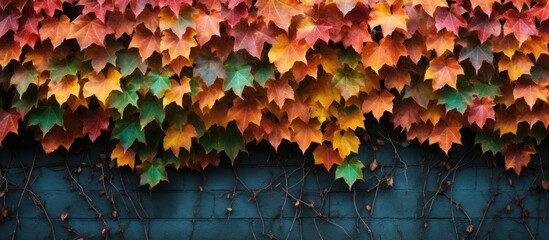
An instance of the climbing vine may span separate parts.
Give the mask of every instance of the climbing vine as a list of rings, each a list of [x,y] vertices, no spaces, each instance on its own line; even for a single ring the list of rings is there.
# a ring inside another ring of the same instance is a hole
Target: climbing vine
[[[515,0],[495,1],[451,1],[411,0],[381,1],[209,0],[80,0],[7,0],[0,3],[0,59],[2,87],[0,118],[0,141],[10,132],[17,134],[22,128],[31,129],[47,154],[59,148],[70,148],[76,138],[88,138],[93,142],[105,131],[118,143],[108,156],[120,166],[127,165],[141,174],[141,184],[152,187],[169,178],[164,167],[202,169],[210,165],[217,166],[223,154],[233,162],[238,155],[247,153],[246,143],[268,141],[276,150],[283,141],[296,142],[302,152],[311,151],[315,162],[329,170],[335,167],[335,177],[344,179],[349,186],[363,177],[363,163],[356,158],[360,141],[355,131],[365,128],[365,117],[392,122],[396,128],[406,132],[406,140],[438,145],[447,155],[454,144],[461,144],[461,130],[468,127],[476,133],[475,141],[484,151],[504,155],[505,169],[512,169],[518,174],[528,164],[537,144],[546,137],[549,120],[548,93],[549,77],[549,9],[546,1]]]

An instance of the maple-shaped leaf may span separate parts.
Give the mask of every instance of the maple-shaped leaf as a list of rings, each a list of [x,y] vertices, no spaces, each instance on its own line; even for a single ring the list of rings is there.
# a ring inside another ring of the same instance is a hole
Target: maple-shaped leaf
[[[269,61],[273,63],[281,74],[285,73],[291,69],[295,62],[300,62],[307,63],[306,53],[309,48],[305,41],[298,41],[294,38],[290,38],[284,33],[277,36],[277,43],[273,44],[268,54]]]
[[[146,59],[150,57],[154,51],[160,53],[160,36],[152,32],[144,27],[138,26],[136,29],[128,48],[137,48],[142,59]]]
[[[392,118],[392,122],[397,126],[400,126],[406,129],[409,129],[413,123],[417,123],[421,121],[419,114],[420,107],[415,101],[405,100],[399,104],[394,107]]]
[[[192,0],[158,0],[158,6],[161,8],[166,7],[171,10],[174,14],[178,14],[180,12],[181,6],[190,5],[192,5]]]
[[[117,57],[116,52],[124,48],[123,46],[117,42],[107,41],[106,45],[107,46],[103,47],[93,44],[86,48],[84,52],[84,60],[91,60],[92,68],[97,72],[98,72],[104,69],[109,62],[112,66],[116,66],[116,61]]]
[[[192,139],[198,137],[196,130],[192,124],[186,124],[180,128],[180,127],[173,125],[169,127],[165,131],[166,135],[163,140],[163,144],[164,150],[170,149],[175,156],[179,156],[180,150],[181,148],[185,148],[186,150],[190,151],[192,143]]]
[[[165,92],[164,97],[162,101],[164,108],[169,104],[173,102],[178,105],[182,107],[183,107],[183,95],[192,91],[189,83],[190,79],[187,77],[183,76],[180,80],[179,82],[175,80],[170,80],[170,88]]]
[[[363,113],[357,105],[351,105],[347,107],[346,107],[339,111],[337,115],[338,119],[338,123],[339,127],[343,130],[347,129],[356,130],[357,128],[361,128],[364,129],[365,127],[364,122],[365,118]]]
[[[492,12],[493,4],[497,1],[495,0],[471,0],[471,7],[473,10],[478,7],[481,11],[474,11],[477,12],[483,12],[487,15],[490,16]]]
[[[166,8],[162,8],[158,16],[151,16],[151,18],[158,18],[159,22],[159,27],[161,31],[169,30],[174,33],[177,37],[182,38],[188,28],[197,29],[193,16],[196,12],[196,9],[192,7],[182,5],[184,6],[179,12],[179,14],[175,14],[170,10]]]
[[[456,36],[451,32],[449,31],[444,30],[440,31],[435,34],[431,34],[425,37],[425,45],[427,50],[434,50],[437,54],[437,56],[441,56],[447,51],[453,52],[453,48],[454,50]]]
[[[164,20],[165,18],[164,12],[165,13],[167,13],[171,18],[172,16],[175,20],[175,17],[170,10],[164,8],[160,9],[159,8],[156,8],[152,9],[146,9],[140,13],[136,15],[135,20],[135,24],[136,26],[140,25],[154,33],[160,26],[160,22]],[[162,28],[159,30],[164,30],[170,28],[168,27],[164,27],[166,28]]]
[[[115,139],[119,139],[119,142],[122,146],[124,151],[127,151],[130,147],[136,140],[142,143],[146,143],[146,138],[144,133],[141,128],[140,123],[131,119],[125,118],[116,121],[113,129],[111,138]]]
[[[388,91],[384,89],[380,92],[374,91],[370,92],[364,100],[362,104],[362,112],[367,113],[372,112],[373,116],[379,121],[383,115],[385,111],[392,112],[393,106],[393,101],[395,97]]]
[[[236,52],[242,49],[247,51],[250,55],[255,57],[261,60],[261,55],[265,42],[272,44],[276,43],[278,41],[269,34],[267,26],[261,22],[255,23],[250,24],[245,21],[241,21],[228,31],[228,35],[229,35],[235,38],[235,41],[233,49],[235,53]]]
[[[330,171],[330,170],[334,164],[337,165],[341,165],[343,161],[343,160],[335,150],[334,150],[332,146],[327,146],[324,144],[320,144],[313,152],[313,153],[315,164],[323,164],[326,170]]]
[[[380,71],[380,77],[385,80],[384,84],[387,89],[390,89],[394,88],[399,92],[401,92],[406,86],[410,86],[411,84],[411,78],[410,74],[407,70],[393,67],[384,66]]]
[[[494,155],[499,152],[503,152],[503,148],[504,146],[503,141],[500,136],[500,135],[495,132],[491,131],[479,131],[475,136],[475,144],[480,144],[483,152],[485,153],[486,152],[491,151]]]
[[[223,17],[216,11],[212,11],[208,14],[207,14],[199,10],[197,14],[193,15],[196,25],[197,36],[196,37],[197,42],[201,45],[205,44],[210,40],[213,35],[220,36],[220,23],[224,21]]]
[[[240,98],[236,98],[233,102],[233,107],[228,110],[227,117],[229,121],[235,120],[239,130],[243,133],[251,122],[257,125],[261,125],[261,119],[262,115],[261,110],[261,103],[257,99],[253,98],[248,98],[244,99]]]
[[[512,34],[504,36],[500,35],[500,37],[494,38],[492,40],[493,44],[492,45],[492,50],[494,53],[501,52],[508,57],[511,58],[518,49],[519,51],[519,43],[515,36]]]
[[[503,26],[503,33],[506,35],[513,34],[519,42],[519,46],[520,45],[527,40],[529,36],[537,36],[539,33],[534,22],[532,18],[531,18],[526,14],[522,13],[518,13],[515,9],[510,9],[503,14],[506,20],[505,24]]]
[[[351,152],[358,153],[360,142],[360,141],[353,131],[344,131],[343,133],[339,132],[340,133],[335,133],[332,141],[332,145],[334,149],[338,151],[339,156],[343,159],[345,159]]]
[[[89,13],[93,13],[97,19],[101,21],[103,23],[105,23],[105,17],[107,13],[107,12],[111,12],[115,9],[111,1],[107,1],[87,0],[80,0],[76,5],[83,6],[82,13],[84,15],[88,15]]]
[[[409,85],[404,88],[404,98],[411,98],[420,106],[426,109],[428,108],[428,106],[433,94],[431,93],[433,92],[432,88],[432,84],[429,83],[425,81],[414,81]]]
[[[226,79],[226,72],[221,61],[218,57],[211,57],[200,55],[194,60],[195,66],[193,69],[193,76],[202,78],[201,79],[205,82],[208,87],[215,83],[216,78]]]
[[[425,80],[432,79],[433,90],[439,89],[447,85],[455,89],[458,75],[464,75],[463,69],[456,59],[451,57],[446,59],[443,55],[430,61],[429,66],[426,71],[424,76]]]
[[[351,69],[348,65],[345,65],[344,68],[337,69],[337,74],[333,77],[332,81],[332,85],[339,91],[342,97],[346,100],[353,96],[358,95],[360,90],[365,87],[365,80],[364,82],[365,77],[362,72]]]
[[[22,49],[20,45],[13,42],[13,41],[8,40],[7,41],[5,37],[3,40],[0,40],[0,66],[4,68],[5,67],[13,60],[19,61]]]
[[[151,189],[155,186],[161,181],[168,181],[168,175],[165,169],[165,165],[161,163],[161,159],[156,159],[153,161],[144,161],[142,165],[137,166],[137,172],[141,174],[140,177],[140,185],[149,184],[149,189]]]
[[[543,22],[549,19],[549,10],[545,5],[547,4],[545,3],[540,2],[528,10],[528,14],[530,17],[534,17],[538,19],[541,22]]]
[[[252,88],[254,79],[251,73],[251,66],[248,65],[238,57],[232,56],[225,62],[225,66],[227,77],[225,81],[223,89],[227,91],[231,88],[236,95],[241,97],[243,89],[247,86]]]
[[[162,98],[163,97],[165,92],[170,88],[170,77],[174,74],[170,72],[166,70],[166,71],[159,72],[152,70],[147,72],[147,78],[151,80],[152,85],[150,87],[151,93],[158,98]]]
[[[47,17],[41,21],[41,26],[39,30],[40,40],[44,41],[49,38],[54,48],[55,48],[61,44],[66,38],[69,35],[71,27],[70,19],[66,15],[62,15],[58,18],[54,17]]]
[[[4,36],[9,31],[16,32],[19,28],[19,21],[18,21],[21,16],[22,15],[18,12],[14,11],[13,12],[0,15],[0,36]]]
[[[217,126],[213,126],[205,132],[203,136],[198,140],[202,144],[207,154],[215,150],[219,152],[224,151],[233,163],[239,152],[247,153],[245,146],[244,140],[240,131],[232,125],[230,125],[225,128]]]
[[[434,127],[432,123],[430,121],[426,123],[421,122],[419,123],[413,123],[409,129],[407,131],[406,135],[408,140],[410,141],[417,138],[420,144],[422,144],[429,139],[430,136]]]
[[[448,6],[447,2],[443,0],[412,0],[412,4],[413,6],[420,5],[424,11],[432,17],[434,17],[435,11],[438,8],[447,8]]]
[[[306,17],[299,21],[297,27],[296,40],[304,40],[310,46],[314,46],[314,45],[318,39],[322,40],[326,43],[328,43],[330,37],[329,34],[329,30],[333,27],[330,25],[320,20],[316,20],[316,21],[309,17]]]
[[[390,5],[387,2],[383,1],[379,2],[374,6],[369,15],[369,24],[371,28],[377,26],[381,26],[382,30],[383,36],[387,36],[392,34],[397,28],[406,31],[408,31],[406,21],[409,17],[403,7],[398,4]]]
[[[82,88],[83,97],[87,98],[92,96],[96,96],[101,103],[106,104],[109,94],[113,91],[118,91],[122,92],[120,85],[120,81],[123,75],[114,68],[109,68],[106,76],[101,72],[92,72],[88,73],[87,77],[90,81],[85,82]]]
[[[292,17],[303,14],[298,1],[294,0],[259,0],[255,5],[258,10],[258,14],[264,17],[266,23],[271,21],[280,28],[287,31],[290,25]]]
[[[345,47],[347,47],[352,46],[355,51],[362,54],[362,50],[365,42],[371,42],[372,40],[371,36],[368,30],[368,26],[366,22],[363,22],[358,25],[354,24],[348,29],[346,34],[342,41]]]
[[[121,91],[117,91],[119,90],[112,91],[107,100],[107,107],[111,108],[115,108],[122,116],[125,108],[129,105],[135,106],[136,108],[138,107],[137,103],[138,99],[137,91],[139,87],[135,85],[130,85],[121,89],[123,90]]]
[[[339,1],[334,1],[338,9],[345,15],[349,12],[354,9],[359,1],[360,0],[337,0]]]
[[[467,59],[471,62],[477,73],[481,66],[484,61],[490,64],[494,63],[493,62],[493,53],[491,49],[490,50],[491,46],[488,41],[482,44],[477,40],[473,40],[469,39],[465,44],[459,55],[458,61],[461,62]]]
[[[462,126],[460,122],[453,120],[451,120],[447,123],[441,121],[435,125],[430,138],[429,137],[430,144],[438,143],[439,147],[448,155],[448,151],[449,151],[453,143],[461,144],[461,135],[459,131]]]
[[[365,67],[369,67],[377,73],[385,65],[392,66],[396,66],[398,61],[401,56],[407,56],[407,50],[400,38],[394,39],[390,37],[386,37],[381,40],[379,45],[374,42],[367,42],[362,51],[362,63]]]
[[[430,122],[433,124],[437,124],[446,114],[445,108],[441,105],[435,104],[430,104],[427,109],[421,109],[420,112],[420,117],[423,122],[428,123],[426,122]]]
[[[135,164],[136,152],[131,149],[124,150],[124,149],[120,143],[118,143],[112,151],[110,155],[111,161],[117,160],[116,161],[118,167],[126,165],[127,166],[128,166],[132,169],[134,169]]]
[[[211,109],[214,105],[216,101],[225,96],[225,92],[223,90],[223,83],[221,80],[217,80],[212,86],[208,87],[204,84],[202,86],[199,92],[193,98],[193,103],[198,101],[200,109],[207,107]],[[191,94],[192,96],[192,91]]]
[[[265,87],[266,82],[269,80],[274,80],[275,78],[275,73],[276,67],[270,63],[265,61],[254,65],[252,68],[252,73],[254,77],[254,80],[258,83],[263,87]]]
[[[76,76],[72,75],[66,75],[59,83],[51,82],[48,83],[48,87],[47,98],[53,96],[56,101],[61,105],[67,101],[71,95],[78,96],[80,92],[81,87],[78,80]]]
[[[106,21],[106,25],[110,27],[113,30],[115,38],[120,38],[124,33],[128,35],[129,36],[131,36],[136,24],[134,20],[133,13],[132,15],[130,11],[126,11],[123,10],[119,11],[110,12],[109,17]]]
[[[39,24],[44,18],[40,15],[35,15],[33,14],[23,19],[20,27],[14,35],[14,41],[19,43],[20,46],[23,47],[26,45],[31,46],[29,47],[34,48],[37,41],[40,38],[39,33]]]
[[[177,35],[170,31],[164,31],[161,38],[160,45],[160,51],[168,51],[171,61],[179,57],[183,57],[187,59],[190,57],[191,48],[197,46],[198,46],[194,37],[196,35],[196,31],[192,30],[188,30],[180,39]]]
[[[436,8],[435,24],[437,31],[444,29],[454,33],[457,37],[459,34],[459,27],[467,28],[467,22],[461,15],[467,11],[462,7],[456,4],[452,4],[449,11],[447,8]]]
[[[531,69],[534,65],[528,56],[521,53],[515,53],[511,59],[506,56],[502,56],[498,64],[500,71],[507,71],[510,80],[515,81],[519,79],[523,74],[529,74]]]
[[[14,133],[18,135],[18,125],[19,127],[18,121],[21,117],[21,115],[14,111],[8,112],[2,109],[0,109],[0,146],[8,133],[10,132]]]
[[[69,33],[67,39],[75,38],[80,46],[81,50],[86,48],[93,44],[104,47],[105,36],[112,33],[112,30],[106,26],[103,22],[96,18],[92,19],[88,18],[87,15],[81,15],[71,22]]]
[[[494,103],[491,98],[485,97],[481,98],[475,97],[473,100],[472,104],[469,109],[468,118],[468,122],[471,124],[476,123],[481,129],[485,124],[487,119],[495,120]]]
[[[286,100],[284,104],[281,109],[281,111],[286,112],[288,121],[292,122],[294,119],[299,118],[304,122],[308,122],[310,118],[309,111],[309,103],[303,101],[299,98],[297,97],[292,100]]]
[[[482,43],[486,42],[491,36],[498,36],[501,34],[502,28],[501,24],[498,19],[494,16],[490,16],[490,12],[475,11],[473,17],[471,21],[468,25],[468,31],[477,31],[478,37],[481,42]],[[490,1],[494,0],[487,0]]]
[[[116,65],[120,68],[120,72],[123,76],[127,76],[133,73],[136,69],[140,69],[142,73],[144,73],[148,66],[141,58],[137,49],[130,49],[127,51],[121,51],[117,53],[117,56]]]
[[[50,71],[50,79],[55,83],[59,83],[65,76],[70,75],[76,76],[76,75],[79,70],[80,63],[78,59],[69,57],[70,58],[60,59],[53,58],[49,62],[48,70]]]
[[[544,54],[549,55],[548,47],[547,45],[547,41],[545,37],[542,37],[530,36],[530,38],[525,41],[520,47],[520,51],[524,53],[525,54],[530,54],[530,53],[534,55],[535,59],[539,59],[542,54]]]
[[[458,81],[457,85],[457,89],[451,88],[453,87],[446,86],[438,90],[435,95],[436,95],[440,104],[444,104],[447,111],[454,109],[461,113],[465,111],[467,106],[471,103],[473,95],[472,88],[464,83]]]
[[[292,121],[291,126],[291,135],[292,141],[296,142],[303,153],[308,149],[311,143],[315,142],[320,143],[322,140],[322,133],[320,129],[320,123],[315,120],[311,120],[308,122],[304,122],[299,118]]]
[[[494,126],[494,129],[499,131],[500,136],[504,136],[503,135],[508,133],[515,134],[517,131],[518,127],[518,123],[516,114],[507,110],[508,111],[500,111],[496,112],[496,122]]]
[[[150,96],[146,96],[139,99],[138,102],[139,116],[141,128],[143,130],[147,124],[155,120],[158,124],[161,127],[165,117],[165,112],[161,101],[154,97]]]
[[[337,167],[335,175],[335,179],[343,178],[349,187],[349,191],[351,191],[351,188],[354,183],[359,179],[363,180],[363,174],[362,169],[365,167],[363,163],[355,157],[352,158],[344,161],[342,164]]]
[[[34,85],[30,85],[30,86],[26,92],[22,94],[15,93],[15,95],[12,100],[12,108],[14,108],[16,112],[20,114],[23,119],[29,111],[37,106],[38,102],[38,87]]]
[[[82,125],[81,116],[77,115],[77,114],[70,111],[65,111],[63,115],[63,120],[64,126],[54,126],[46,133],[41,141],[42,146],[46,154],[51,153],[57,149],[61,146],[68,150],[76,138],[82,137]]]
[[[31,110],[29,114],[28,125],[30,126],[34,125],[38,125],[43,134],[48,133],[53,126],[56,125],[63,127],[63,116],[62,111],[58,104],[52,101],[47,102],[39,102],[37,107]]]
[[[268,102],[274,101],[279,107],[283,107],[286,99],[294,100],[294,91],[292,87],[288,83],[287,75],[283,75],[283,76],[275,80],[270,80],[266,82],[265,87],[267,91]]]
[[[541,101],[548,102],[549,90],[545,87],[538,85],[526,80],[521,80],[514,82],[516,83],[513,89],[513,94],[515,101],[523,97],[531,110],[539,98]]]
[[[527,166],[531,159],[531,154],[536,154],[536,150],[534,148],[523,143],[518,144],[511,144],[506,146],[504,154],[505,164],[505,169],[508,170],[512,168],[520,176],[522,167],[527,167]]]
[[[25,92],[26,92],[28,88],[30,83],[37,85],[39,84],[38,73],[34,67],[32,65],[28,64],[23,64],[25,65],[20,65],[16,66],[14,73],[10,79],[10,83],[15,85],[18,93],[20,94],[20,96]]]
[[[270,118],[262,118],[260,127],[264,129],[266,134],[268,135],[268,139],[269,143],[273,146],[276,151],[281,143],[283,139],[291,140],[290,130],[289,129],[290,123],[287,119],[283,119],[277,122]]]
[[[93,110],[89,110],[83,113],[82,121],[83,123],[82,132],[83,136],[87,134],[93,143],[101,134],[101,130],[109,130],[110,120],[111,115],[109,110],[106,110],[102,108],[98,108]]]

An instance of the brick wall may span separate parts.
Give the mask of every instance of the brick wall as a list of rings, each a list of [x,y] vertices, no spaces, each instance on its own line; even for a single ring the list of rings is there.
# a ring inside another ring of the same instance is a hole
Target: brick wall
[[[119,169],[97,165],[104,150],[112,146],[104,136],[94,144],[82,143],[69,153],[59,151],[45,157],[36,143],[13,137],[5,141],[0,153],[2,178],[0,190],[5,191],[0,206],[9,209],[8,217],[0,225],[0,239],[10,238],[15,230],[15,239],[37,239],[101,238],[105,224],[109,227],[108,239],[262,239],[346,239],[439,239],[444,238],[487,239],[512,239],[547,238],[549,231],[547,216],[548,194],[538,186],[547,173],[542,170],[540,163],[547,164],[547,149],[541,148],[541,152],[520,177],[510,171],[504,173],[501,158],[482,156],[479,148],[472,146],[471,134],[464,133],[464,146],[458,147],[447,157],[438,149],[425,146],[395,144],[399,158],[388,140],[383,145],[377,144],[378,130],[386,137],[399,137],[393,132],[385,133],[386,127],[375,125],[368,128],[371,141],[364,142],[357,157],[367,166],[364,170],[365,180],[357,183],[351,192],[342,180],[332,181],[334,174],[313,165],[309,152],[303,157],[297,147],[285,143],[277,153],[265,143],[249,145],[249,155],[241,154],[232,168],[226,159],[219,168],[208,168],[202,172],[187,170],[169,170],[170,183],[162,183],[151,191],[146,187],[138,187],[139,178],[126,167]],[[373,173],[367,168],[374,157],[380,166]],[[63,222],[60,217],[64,211],[69,215]],[[387,179],[393,178],[393,185],[388,187]]]

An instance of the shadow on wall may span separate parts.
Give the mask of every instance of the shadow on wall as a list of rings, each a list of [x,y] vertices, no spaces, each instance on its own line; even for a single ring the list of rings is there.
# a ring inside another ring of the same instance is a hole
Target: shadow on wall
[[[1,211],[0,238],[31,239],[74,238],[181,239],[347,239],[438,239],[442,238],[477,239],[517,239],[542,238],[549,235],[547,215],[548,194],[542,183],[547,172],[547,148],[540,147],[540,153],[520,177],[512,171],[504,171],[501,157],[482,156],[479,146],[473,146],[472,133],[463,133],[464,146],[453,148],[448,158],[438,148],[402,143],[403,136],[391,131],[392,127],[369,123],[367,132],[361,133],[363,141],[358,157],[367,167],[364,171],[364,181],[358,181],[351,192],[342,180],[333,181],[334,173],[313,165],[310,150],[303,157],[296,146],[284,143],[277,152],[265,143],[248,145],[250,155],[240,154],[233,169],[226,158],[219,168],[208,168],[202,172],[188,170],[169,170],[169,183],[163,182],[151,191],[146,187],[138,187],[139,177],[127,167],[113,168],[111,163],[101,161],[101,153],[115,145],[107,142],[108,136],[102,136],[95,144],[82,143],[79,151],[57,152],[45,157],[38,143],[13,138],[5,141],[0,153],[1,165]]]

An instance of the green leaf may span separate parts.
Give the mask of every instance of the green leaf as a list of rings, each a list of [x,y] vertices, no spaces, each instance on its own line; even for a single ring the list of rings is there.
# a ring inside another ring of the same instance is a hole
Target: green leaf
[[[350,47],[342,50],[339,54],[339,59],[340,63],[349,65],[352,69],[355,69],[358,65],[361,58],[360,54],[359,54],[353,50],[354,49]]]
[[[199,142],[201,143],[207,154],[213,150],[217,150],[219,152],[224,151],[229,157],[234,165],[234,161],[240,150],[241,151],[247,153],[245,146],[244,140],[240,132],[234,125],[230,125],[225,128],[214,125],[201,137]]]
[[[542,122],[537,122],[531,127],[530,132],[530,136],[533,137],[536,142],[536,144],[540,144],[549,134],[548,128],[547,130]]]
[[[32,108],[37,106],[38,102],[38,86],[34,85],[30,85],[26,92],[22,94],[22,97],[19,93],[15,93],[15,95],[12,101],[12,108],[15,108],[17,112],[18,112],[24,117]]]
[[[275,79],[275,73],[276,67],[272,64],[268,62],[260,62],[259,64],[255,65],[252,69],[252,73],[254,77],[256,82],[257,82],[263,87],[265,87],[266,80],[267,81],[271,79]]]
[[[194,63],[196,65],[193,69],[193,77],[199,77],[205,82],[208,87],[214,84],[215,80],[218,78],[226,79],[226,74],[225,70],[221,61],[218,57],[207,57],[202,55],[198,56]]]
[[[127,52],[121,51],[117,52],[117,56],[116,63],[119,68],[120,68],[120,72],[123,76],[127,76],[133,73],[143,62],[139,53],[138,49],[133,48],[126,51]]]
[[[133,144],[135,140],[138,140],[139,142],[146,143],[146,139],[144,134],[139,123],[126,118],[127,119],[122,119],[115,122],[114,130],[113,128],[112,133],[112,138],[119,139],[121,144],[125,151]]]
[[[251,67],[235,57],[229,57],[225,65],[227,70],[227,77],[224,86],[224,90],[227,91],[231,88],[237,96],[241,96],[243,90],[245,86],[252,87],[254,78],[251,73]]]
[[[490,151],[494,154],[498,152],[502,153],[503,149],[503,142],[500,137],[498,133],[491,131],[478,131],[475,137],[475,144],[480,144],[482,149],[483,153]]]
[[[16,85],[16,89],[19,94],[22,94],[26,92],[28,88],[31,83],[38,85],[38,73],[34,66],[30,64],[25,64],[21,66],[17,66],[13,76],[12,76],[10,81],[12,85],[13,84]]]
[[[150,87],[150,89],[153,95],[159,98],[163,97],[166,90],[170,89],[170,78],[173,74],[172,73],[168,71],[164,71],[160,73],[157,72],[153,70],[152,70],[147,73],[147,77],[151,80],[152,84]]]
[[[109,95],[108,100],[107,106],[110,108],[115,108],[123,117],[124,110],[128,105],[132,105],[136,107],[137,108],[138,107],[138,103],[137,102],[139,97],[138,97],[137,93],[138,87],[130,84],[129,86],[125,87],[122,88],[122,92],[118,91],[114,91]]]
[[[63,116],[61,109],[55,100],[52,100],[47,102],[39,102],[37,108],[32,109],[30,112],[28,125],[30,126],[34,125],[38,125],[44,135],[49,132],[50,129],[55,125],[63,127]]]
[[[469,60],[477,72],[478,72],[482,65],[483,61],[485,61],[490,64],[494,63],[493,62],[493,55],[491,47],[492,47],[489,41],[481,44],[479,40],[475,38],[471,38],[473,39],[464,40],[462,44],[464,46],[459,55],[459,63],[469,58]]]
[[[150,184],[149,185],[150,190],[155,186],[161,181],[168,181],[168,175],[165,169],[165,166],[162,159],[155,159],[153,162],[149,161],[144,161],[142,165],[138,166],[137,171],[141,174],[140,179],[140,185]]]
[[[471,87],[460,81],[458,81],[457,86],[457,90],[453,88],[446,85],[446,86],[436,92],[435,95],[438,99],[440,103],[445,105],[447,111],[455,109],[461,113],[464,113],[467,107],[472,101],[473,90]]]
[[[475,95],[479,98],[486,97],[490,97],[493,99],[498,96],[502,96],[502,93],[500,88],[502,85],[501,81],[496,80],[492,80],[490,84],[488,84],[481,82],[477,80],[470,81],[473,85],[474,90],[473,91],[473,95]]]
[[[141,128],[143,129],[146,125],[154,120],[156,120],[159,126],[161,127],[165,117],[165,113],[162,102],[156,98],[151,96],[147,96],[138,100],[138,108],[140,113],[139,115]]]
[[[351,96],[355,96],[359,94],[360,89],[365,86],[365,77],[362,73],[351,68],[347,65],[345,65],[344,68],[337,69],[337,74],[333,77],[332,81],[332,85],[339,90],[341,94],[345,99],[349,99]]]
[[[61,81],[64,76],[69,75],[76,75],[79,69],[79,67],[80,61],[73,57],[67,57],[67,58],[59,60],[60,59],[51,59],[49,63],[48,69],[50,72],[50,79],[57,84]]]
[[[347,160],[337,167],[335,175],[336,179],[343,178],[349,187],[350,191],[352,186],[356,181],[358,179],[363,179],[363,175],[362,168],[364,168],[365,167],[363,163],[355,157],[353,157],[347,161]]]

